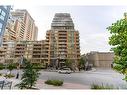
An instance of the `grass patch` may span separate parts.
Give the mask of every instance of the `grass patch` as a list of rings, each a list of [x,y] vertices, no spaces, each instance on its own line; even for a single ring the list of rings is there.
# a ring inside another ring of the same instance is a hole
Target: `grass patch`
[[[113,87],[108,85],[104,86],[102,83],[102,85],[92,84],[91,87],[91,89],[113,89]]]
[[[16,76],[12,74],[8,74],[8,75],[3,76],[7,78],[12,78]]]
[[[49,80],[45,81],[45,84],[57,86],[62,86],[63,85],[63,81],[59,80]]]

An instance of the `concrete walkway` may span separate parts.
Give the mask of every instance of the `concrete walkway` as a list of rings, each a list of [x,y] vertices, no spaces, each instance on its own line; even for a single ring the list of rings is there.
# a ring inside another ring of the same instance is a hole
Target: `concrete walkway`
[[[63,83],[63,85],[62,86],[58,86],[48,85],[44,83],[46,81],[44,80],[39,79],[36,84],[36,87],[39,89],[90,89],[90,86],[81,85],[81,84],[67,83]],[[0,81],[6,80],[7,81],[12,81],[12,85],[11,89],[17,89],[19,88],[14,86],[22,81],[21,80],[13,78],[8,79],[4,78],[6,77],[0,76]],[[3,89],[10,89],[8,87],[4,87]]]
[[[38,80],[36,86],[40,89],[90,89],[90,86],[83,85],[79,84],[69,83],[63,83],[63,85],[62,86],[58,86],[48,85],[44,83],[46,81],[42,80]]]

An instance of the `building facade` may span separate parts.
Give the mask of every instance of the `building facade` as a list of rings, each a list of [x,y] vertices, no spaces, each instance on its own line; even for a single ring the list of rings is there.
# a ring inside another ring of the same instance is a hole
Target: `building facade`
[[[52,66],[56,65],[55,66],[61,67],[65,65],[65,61],[68,60],[66,59],[73,60],[73,65],[75,65],[75,68],[80,58],[80,49],[79,36],[79,32],[74,28],[74,24],[71,17],[69,13],[56,13],[51,24],[51,29],[46,32],[46,49],[48,53],[48,64],[52,65]]]
[[[3,41],[3,37],[5,30],[7,22],[7,21],[9,17],[11,6],[0,6],[0,46],[1,46]]]
[[[7,22],[7,23],[4,34],[3,35],[3,42],[8,41],[16,41],[17,35],[16,36],[17,32],[14,30],[15,24],[15,23],[14,19],[13,19],[9,17],[8,21]]]
[[[0,63],[9,63],[13,61],[13,63],[19,63],[22,56],[28,59],[32,64],[36,64],[40,63],[44,65],[45,67],[48,63],[48,59],[45,47],[45,40],[41,40],[43,41],[18,41],[4,42],[2,47],[0,49]]]
[[[111,68],[111,65],[113,62],[114,53],[112,52],[91,52],[86,54],[86,58],[89,64],[93,64],[94,67],[109,68]]]
[[[11,14],[13,18],[16,18],[20,21],[16,21],[16,28],[17,26],[21,27],[16,29],[19,29],[19,32],[20,34],[19,38],[23,38],[21,37],[20,36],[24,36],[23,37],[24,38],[19,40],[33,41],[37,40],[37,36],[38,30],[36,25],[35,27],[35,23],[34,20],[28,12],[27,10],[16,10],[12,12],[11,13]],[[20,22],[21,25],[19,25]]]
[[[14,38],[16,34],[16,40],[11,40],[11,42],[8,40],[3,43],[3,47],[0,48],[0,63],[8,63],[12,61],[12,59],[14,63],[18,63],[22,56],[28,59],[32,63],[34,64],[41,63],[45,66],[60,67],[65,66],[66,59],[67,60],[71,60],[73,64],[73,67],[78,67],[78,62],[80,58],[80,49],[79,36],[79,32],[74,28],[74,24],[71,17],[69,13],[56,13],[54,17],[51,25],[51,29],[46,32],[46,39],[41,41],[33,41],[30,39],[28,39],[25,40],[23,34],[24,35],[28,36],[24,33],[27,33],[29,30],[26,32],[25,32],[27,28],[26,27],[26,22],[29,23],[25,20],[27,19],[25,12],[20,10],[18,14],[17,11],[11,14],[15,17],[16,17],[11,24],[7,24],[12,26],[9,26],[9,28],[6,28],[8,31],[12,29],[13,30],[16,32],[14,36],[13,33],[13,31],[10,32],[11,38]],[[36,26],[33,28],[31,28],[35,31],[31,33],[31,34],[36,36],[29,36],[33,38],[32,39],[36,39],[37,37],[38,28]],[[21,40],[17,40],[17,38],[22,39],[24,39],[25,41]],[[18,17],[19,14],[20,19],[17,19]],[[31,27],[30,25],[29,28]],[[21,16],[22,13],[22,17]],[[25,19],[24,17],[25,15]],[[14,23],[14,27],[13,25]],[[20,13],[21,12],[21,15]],[[24,15],[23,13],[24,12]]]

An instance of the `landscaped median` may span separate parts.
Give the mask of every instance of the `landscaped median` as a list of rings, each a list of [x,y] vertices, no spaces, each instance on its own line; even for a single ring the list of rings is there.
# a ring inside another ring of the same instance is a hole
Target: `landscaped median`
[[[63,85],[63,81],[61,80],[49,80],[45,81],[45,84],[57,86],[62,86]]]
[[[109,89],[116,89],[112,87],[114,86],[105,85],[101,84],[103,85],[92,84],[91,87],[91,89],[99,89],[97,90],[103,89],[101,90],[106,89],[108,90]]]
[[[43,80],[39,79],[37,82],[36,87],[38,87],[40,89],[90,89],[90,86],[88,85],[79,84],[75,83],[69,83],[64,81],[62,85],[61,86],[57,86],[51,85],[44,83],[48,80]],[[54,80],[54,79],[53,78],[53,80]],[[58,80],[59,80],[59,79],[58,78]],[[60,81],[61,81],[61,80],[60,79]]]

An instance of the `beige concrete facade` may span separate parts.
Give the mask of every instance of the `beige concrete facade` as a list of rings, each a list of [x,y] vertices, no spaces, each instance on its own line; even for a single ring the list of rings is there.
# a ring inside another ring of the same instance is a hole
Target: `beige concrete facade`
[[[3,43],[3,47],[1,47],[0,52],[0,63],[8,63],[10,59],[11,60],[15,61],[13,62],[15,63],[20,61],[22,55],[33,63],[38,64],[36,63],[41,63],[45,65],[58,65],[61,67],[65,65],[66,58],[67,59],[69,59],[73,61],[73,65],[76,67],[77,67],[79,59],[80,59],[80,48],[79,31],[75,30],[73,22],[71,18],[70,14],[66,13],[59,13],[55,14],[55,16],[51,25],[51,29],[46,32],[46,40],[38,41],[34,41],[37,39],[38,29],[35,25],[33,19],[30,24],[29,20],[32,19],[31,16],[24,10],[17,10],[19,11],[12,12],[12,16],[16,17],[14,30],[17,31],[16,34],[17,39],[13,42],[6,41]],[[22,41],[19,39],[28,40],[26,41]],[[20,17],[20,19],[18,19],[16,18]],[[33,29],[34,31],[34,32],[32,31]],[[26,37],[26,39],[23,38]],[[8,54],[8,58],[7,56]],[[4,61],[3,59],[4,57]]]
[[[89,52],[91,53],[87,53],[86,56],[87,59],[89,64],[93,64],[93,66],[98,67],[107,68],[111,68],[111,65],[113,61],[114,53],[110,52]]]
[[[16,41],[16,31],[14,31],[15,24],[13,19],[9,19],[7,23],[5,31],[3,37],[3,42],[8,41]]]
[[[23,40],[25,31],[25,26],[24,22],[20,19],[15,19],[15,24],[14,31],[16,31],[16,41],[20,41]]]
[[[34,28],[33,26],[34,33],[33,31],[32,38],[35,42],[36,41],[38,36],[38,27],[36,25]]]
[[[12,18],[8,20],[5,32],[3,37],[3,41],[5,42],[10,41],[20,41],[24,39],[25,27],[25,25],[23,21],[19,18],[18,19],[16,18]]]
[[[79,33],[78,31],[74,29],[74,25],[72,20],[70,16],[70,14],[66,13],[56,13],[54,17],[51,25],[51,29],[46,32],[46,47],[48,54],[48,63],[51,64],[56,64],[60,66],[61,67],[65,65],[65,61],[66,59],[70,59],[74,61],[73,63],[78,63],[78,62],[80,58],[80,48],[79,37]],[[59,62],[56,61],[60,60],[59,61]],[[57,64],[58,63],[60,64]]]
[[[22,41],[8,42],[4,42],[2,47],[0,49],[0,63],[9,63],[12,59],[14,63],[19,63],[22,56],[26,58],[31,61],[31,63],[35,64],[39,63],[43,63],[41,64],[46,65],[48,61],[48,60],[45,47],[45,40],[41,40],[43,41]]]
[[[35,23],[34,20],[28,12],[27,10],[16,10],[12,12],[11,13],[12,17],[19,19],[20,19],[24,22],[20,23],[23,25],[20,25],[26,29],[22,31],[24,31],[23,38],[22,40],[30,41],[34,41],[37,40],[37,36],[38,30],[36,25],[35,27]]]

